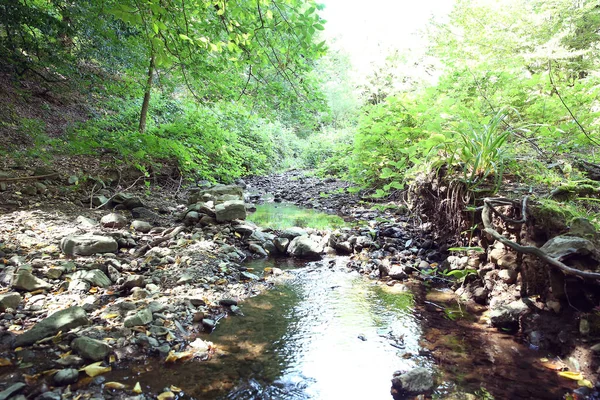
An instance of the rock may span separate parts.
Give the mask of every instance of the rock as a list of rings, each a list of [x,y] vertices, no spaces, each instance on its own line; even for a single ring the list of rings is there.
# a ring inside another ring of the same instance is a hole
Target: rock
[[[560,302],[553,300],[549,300],[546,302],[546,306],[553,311],[558,314],[561,310],[561,306]]]
[[[24,194],[30,196],[36,195],[37,193],[37,189],[36,187],[32,185],[27,185],[29,186],[26,186],[20,191]]]
[[[87,359],[94,361],[100,361],[104,359],[112,350],[112,349],[109,345],[102,341],[91,338],[85,336],[81,336],[72,341],[71,346],[78,354]]]
[[[206,304],[206,303],[202,298],[198,297],[193,297],[188,299],[192,305],[196,307],[205,306]]]
[[[216,206],[215,209],[216,218],[217,222],[224,222],[231,221],[237,219],[246,219],[246,209],[243,200],[230,200]]]
[[[9,292],[11,293],[0,294],[0,311],[3,312],[8,308],[13,309],[17,309],[17,308],[21,301],[21,297],[19,293],[13,292]]]
[[[76,218],[75,222],[80,226],[84,228],[91,228],[97,226],[98,224],[99,223],[94,220],[81,215]]]
[[[259,278],[258,276],[249,272],[245,271],[244,271],[240,273],[240,278],[243,280],[258,280]]]
[[[579,323],[579,331],[581,335],[586,336],[590,333],[590,324],[588,320],[582,318]]]
[[[68,236],[62,239],[60,243],[60,247],[63,252],[68,255],[77,255],[88,256],[97,253],[115,253],[118,249],[118,244],[114,238],[106,236],[96,235],[78,235],[74,236]]]
[[[124,322],[124,326],[127,327],[142,326],[146,325],[151,322],[152,322],[153,318],[152,313],[148,308],[144,308],[133,315],[125,318]]]
[[[145,205],[139,197],[132,197],[124,200],[122,203],[125,208],[129,210],[132,210],[136,208],[143,208],[146,206]]]
[[[62,275],[64,273],[64,269],[61,267],[51,267],[46,273],[46,277],[50,279],[59,279]]]
[[[145,221],[139,220],[134,220],[131,225],[132,228],[136,231],[144,233],[148,233],[152,228],[153,226],[149,223]]]
[[[194,211],[188,211],[183,220],[184,224],[187,226],[193,225],[199,222],[200,220],[200,216],[198,212]]]
[[[41,394],[34,399],[37,400],[62,400],[62,398],[61,394],[57,391],[49,391]]]
[[[594,237],[596,233],[596,228],[589,220],[585,218],[580,217],[572,220],[570,224],[570,229],[569,234],[571,235],[585,237]]]
[[[111,213],[106,215],[101,218],[100,223],[103,227],[110,228],[121,228],[127,226],[127,218],[120,214],[116,213]]]
[[[296,236],[290,243],[287,250],[287,253],[292,256],[302,258],[321,258],[322,247],[318,244],[313,241],[307,236]]]
[[[592,346],[591,349],[592,351],[596,353],[600,353],[600,343],[597,344]]]
[[[498,272],[498,277],[505,283],[509,285],[510,285],[516,282],[518,274],[515,270],[511,269],[503,269]]]
[[[560,235],[553,238],[546,242],[541,248],[542,251],[546,252],[549,256],[562,261],[567,257],[574,254],[585,255],[593,253],[595,248],[593,243],[587,239],[575,236]]]
[[[95,207],[100,207],[104,205],[105,206],[109,203],[109,199],[106,197],[102,195],[96,195],[92,197],[92,205]]]
[[[79,372],[77,369],[73,369],[69,368],[70,369],[64,369],[59,371],[54,375],[53,380],[55,385],[60,386],[65,386],[77,382],[79,378]]]
[[[487,303],[489,292],[485,287],[477,287],[473,292],[473,299],[479,304],[485,305]]]
[[[121,285],[120,290],[130,290],[134,288],[135,287],[143,287],[145,286],[144,277],[141,275],[127,275],[125,279],[125,282]]]
[[[283,230],[279,236],[287,239],[292,240],[297,237],[302,236],[308,236],[308,233],[304,229],[297,227],[292,227],[284,230]]]
[[[30,271],[24,270],[19,270],[14,276],[11,285],[14,289],[26,291],[45,290],[49,289],[53,286],[45,281],[32,275]]]
[[[188,204],[196,203],[200,200],[205,199],[221,197],[225,195],[232,195],[239,199],[243,199],[243,192],[242,188],[236,185],[217,185],[209,189],[199,190],[191,195],[188,201]]]
[[[238,301],[234,299],[221,299],[220,301],[219,299],[219,304],[223,306],[229,307],[234,305],[238,305]]]
[[[511,331],[517,331],[519,328],[519,317],[529,309],[527,305],[521,300],[517,300],[506,305],[502,305],[495,309],[491,310],[489,317],[490,317],[490,322],[495,328]]]
[[[257,228],[254,224],[247,222],[241,224],[233,226],[234,231],[239,234],[243,236],[251,235]]]
[[[76,185],[77,184],[79,180],[78,176],[74,175],[70,175],[68,179],[68,184],[72,185]]]
[[[112,283],[110,279],[101,270],[97,269],[86,271],[83,270],[77,271],[72,275],[72,280],[83,280],[87,282],[91,285],[103,288],[109,287]]]
[[[405,270],[404,266],[398,265],[392,265],[389,269],[387,273],[387,275],[396,280],[403,280],[409,277]]]
[[[424,368],[416,368],[403,374],[395,373],[392,382],[393,387],[399,391],[399,392],[413,396],[431,391],[434,387],[434,376],[431,370]]]
[[[217,222],[215,218],[205,215],[200,220],[200,225],[205,226],[215,225]]]
[[[216,322],[212,319],[204,318],[206,319],[202,319],[202,325],[211,330],[215,328],[216,324]]]
[[[13,395],[21,390],[26,387],[26,383],[19,382],[14,384],[13,384],[6,389],[4,391],[0,392],[0,400],[6,400],[12,397]]]
[[[25,346],[30,345],[44,338],[54,335],[60,331],[65,332],[73,328],[89,324],[89,321],[86,313],[82,307],[75,306],[56,312],[45,319],[37,323],[34,327],[20,335],[17,336],[15,340],[15,347]]]
[[[279,253],[284,254],[288,251],[287,250],[290,240],[286,238],[279,237],[273,240],[276,249]]]
[[[263,257],[267,257],[268,255],[267,251],[262,247],[259,245],[255,243],[253,243],[249,245],[249,251],[253,253]]]

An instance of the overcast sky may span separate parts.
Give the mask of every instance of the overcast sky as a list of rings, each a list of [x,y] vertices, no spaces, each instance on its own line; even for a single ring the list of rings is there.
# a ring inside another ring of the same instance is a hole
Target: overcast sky
[[[391,48],[406,49],[424,48],[424,43],[419,39],[418,32],[423,29],[431,17],[442,18],[451,10],[455,0],[321,0],[319,2],[325,5],[325,9],[321,13],[322,17],[327,20],[325,34],[329,42],[335,38],[335,43],[332,47],[341,47],[349,53],[357,70],[365,71],[373,61],[381,61]]]

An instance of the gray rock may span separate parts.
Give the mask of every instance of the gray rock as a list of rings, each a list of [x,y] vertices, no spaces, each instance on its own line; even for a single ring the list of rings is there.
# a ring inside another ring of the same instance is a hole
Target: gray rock
[[[106,197],[102,195],[96,195],[92,197],[92,205],[95,207],[99,207],[105,205],[106,205],[109,203],[109,199]]]
[[[127,218],[120,214],[116,213],[111,213],[106,215],[101,218],[100,222],[103,227],[110,228],[121,228],[127,226]]]
[[[220,301],[219,299],[219,304],[223,306],[227,306],[238,305],[238,301],[234,299],[221,299]]]
[[[125,281],[122,285],[120,289],[123,290],[130,290],[134,288],[135,287],[145,287],[144,276],[140,275],[127,275],[125,279]]]
[[[243,200],[230,200],[216,206],[215,209],[216,218],[217,222],[224,222],[231,221],[237,219],[246,219],[246,209]]]
[[[89,228],[94,227],[98,225],[98,222],[90,218],[88,218],[84,216],[78,216],[76,219],[76,223],[80,226],[84,228]]]
[[[6,389],[4,391],[0,392],[0,400],[4,400],[8,399],[21,390],[26,387],[26,383],[19,382],[10,386]]]
[[[199,222],[200,220],[200,216],[198,212],[194,211],[189,211],[185,216],[183,221],[185,225],[193,225]]]
[[[215,218],[205,215],[200,220],[200,225],[205,226],[216,225],[217,222]]]
[[[505,305],[501,305],[494,309],[492,309],[489,316],[492,326],[509,331],[515,331],[519,329],[519,317],[528,310],[528,306],[521,300],[517,300]]]
[[[207,328],[211,329],[211,330],[215,328],[216,324],[216,322],[212,319],[211,319],[206,318],[201,321],[204,327],[205,326]]]
[[[249,272],[245,271],[244,271],[240,273],[240,278],[243,280],[258,280],[259,278],[258,276]]]
[[[299,236],[308,236],[308,234],[304,229],[297,227],[292,227],[284,230],[283,230],[279,236],[291,240]]]
[[[199,190],[191,195],[188,201],[188,204],[198,203],[197,202],[202,199],[215,198],[220,197],[224,195],[234,195],[238,199],[243,199],[243,192],[242,188],[236,185],[217,185],[209,189]]]
[[[0,311],[4,312],[7,308],[15,309],[17,308],[21,301],[21,297],[19,293],[13,292],[10,293],[0,294]]]
[[[321,258],[322,247],[306,236],[296,236],[290,243],[287,250],[287,253],[292,256],[302,258]]]
[[[87,282],[91,285],[103,288],[109,287],[112,283],[110,279],[101,270],[97,269],[87,271],[83,270],[77,271],[72,275],[72,280],[82,280]]]
[[[262,244],[268,241],[273,241],[276,237],[276,236],[268,232],[264,232],[257,230],[252,233],[248,239],[249,241],[253,241],[258,242]]]
[[[10,286],[18,290],[30,291],[51,289],[52,285],[45,281],[32,275],[29,271],[21,269],[15,274]]]
[[[25,186],[21,191],[23,194],[27,195],[32,196],[37,194],[37,189],[36,187],[32,185],[27,185],[29,186]]]
[[[561,235],[562,236],[557,236],[551,239],[542,246],[541,250],[545,252],[550,256],[559,260],[563,260],[567,257],[574,254],[587,255],[594,252],[594,246],[592,242],[582,237]]]
[[[245,222],[245,223],[233,226],[234,231],[239,234],[243,236],[247,235],[251,235],[257,228],[255,225],[249,222]]]
[[[99,340],[94,339],[84,336],[77,338],[71,343],[71,347],[80,355],[85,358],[94,361],[99,361],[104,359],[112,350],[110,346],[104,342]]]
[[[65,270],[61,267],[51,267],[46,273],[46,277],[50,279],[58,279],[63,275],[64,271]]]
[[[53,380],[55,385],[60,386],[65,386],[77,382],[79,378],[79,372],[77,369],[73,369],[69,368],[70,369],[64,369],[59,371],[54,375]]]
[[[267,251],[262,247],[259,245],[255,243],[253,243],[249,245],[249,251],[253,253],[263,257],[267,257],[268,255]]]
[[[68,255],[77,255],[88,256],[97,253],[115,253],[118,249],[118,244],[114,238],[108,236],[94,235],[78,235],[74,236],[68,236],[62,239],[60,243],[60,247],[63,252]]]
[[[30,345],[41,339],[54,335],[60,331],[65,332],[73,328],[89,324],[86,312],[82,307],[75,306],[56,312],[45,319],[37,323],[34,327],[20,335],[17,336],[15,340],[15,347],[25,346]]]
[[[152,322],[153,318],[152,313],[148,308],[144,308],[133,315],[125,318],[124,322],[124,326],[127,327],[142,326],[146,325],[151,322]]]
[[[580,217],[581,218],[576,218],[571,221],[569,234],[577,236],[588,237],[593,237],[596,233],[596,228],[588,219]]]
[[[274,241],[273,240],[275,247],[279,253],[285,254],[287,251],[288,245],[289,247],[290,240],[286,238],[278,237]]]
[[[518,274],[515,270],[511,269],[503,269],[498,272],[498,277],[505,283],[510,285],[516,282]]]
[[[49,392],[45,392],[36,397],[35,400],[62,400],[62,397],[60,393],[51,391],[47,391]]]
[[[152,228],[151,224],[145,221],[139,220],[134,220],[131,225],[132,228],[136,231],[144,233],[148,233]]]
[[[405,270],[405,267],[400,265],[393,265],[389,268],[388,273],[388,275],[393,279],[398,280],[402,280],[407,279],[408,275]]]
[[[431,370],[424,368],[416,368],[412,370],[402,374],[395,373],[392,382],[393,387],[402,393],[413,395],[423,394],[432,390],[435,384],[433,372]]]

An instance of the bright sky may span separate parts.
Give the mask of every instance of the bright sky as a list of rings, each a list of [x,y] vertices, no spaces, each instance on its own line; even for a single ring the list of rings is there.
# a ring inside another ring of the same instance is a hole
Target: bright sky
[[[424,29],[431,16],[442,18],[452,9],[455,0],[319,0],[326,8],[321,13],[322,17],[327,20],[325,32],[326,37],[330,44],[332,39],[337,39],[334,47],[338,46],[346,50],[350,55],[356,68],[363,71],[368,70],[371,63],[383,59],[390,48],[415,50],[424,46],[423,41],[419,39],[418,31]]]

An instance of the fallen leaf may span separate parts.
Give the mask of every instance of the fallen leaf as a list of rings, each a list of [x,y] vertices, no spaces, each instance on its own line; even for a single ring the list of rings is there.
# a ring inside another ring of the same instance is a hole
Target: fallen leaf
[[[98,288],[97,287],[93,287],[89,289],[89,293],[96,293],[98,292]]]
[[[581,372],[566,371],[558,372],[559,376],[569,379],[577,381],[580,381],[584,379],[584,378]]]
[[[170,388],[171,391],[176,392],[180,392],[184,390],[174,385],[171,385]]]
[[[594,386],[593,386],[592,382],[586,379],[581,379],[583,380],[580,380],[576,383],[580,386],[585,387],[592,389],[593,389]]]
[[[157,398],[159,400],[171,400],[175,399],[175,395],[173,392],[167,391],[169,392],[164,392],[158,395]]]
[[[168,362],[185,361],[190,359],[194,357],[194,353],[189,351],[181,352],[175,352],[171,351],[165,360],[165,362],[170,363]]]
[[[115,355],[110,355],[109,358],[109,363],[114,363],[116,362],[116,358]]]
[[[13,365],[11,361],[8,359],[4,358],[0,358],[0,367],[5,366],[9,366]]]
[[[108,313],[103,316],[104,319],[111,319],[119,317],[119,314],[117,313]]]
[[[141,394],[142,393],[142,389],[140,384],[141,383],[137,382],[132,391],[137,394]]]
[[[126,388],[126,385],[123,384],[118,382],[108,382],[104,384],[105,389],[106,388],[113,389],[119,389],[121,390]]]
[[[105,367],[101,366],[102,362],[103,361],[99,361],[99,362],[94,363],[87,366],[79,370],[81,371],[85,371],[86,374],[91,377],[94,377],[101,374],[111,371],[113,369],[109,366],[110,367]]]

